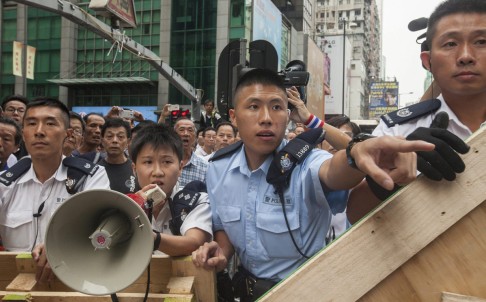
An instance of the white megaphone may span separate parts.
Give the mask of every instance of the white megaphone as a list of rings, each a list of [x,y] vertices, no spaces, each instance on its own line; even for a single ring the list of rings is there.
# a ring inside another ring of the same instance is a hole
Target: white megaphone
[[[103,295],[112,294],[122,290],[130,285],[140,277],[150,262],[153,249],[153,234],[150,221],[140,206],[128,197],[115,191],[97,189],[82,192],[74,195],[63,203],[56,211],[51,218],[46,233],[45,245],[48,261],[55,275],[65,284],[75,290],[90,295]]]

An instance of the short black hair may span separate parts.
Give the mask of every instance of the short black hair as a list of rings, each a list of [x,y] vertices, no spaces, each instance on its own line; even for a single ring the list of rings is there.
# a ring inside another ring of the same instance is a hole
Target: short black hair
[[[95,115],[103,118],[104,119],[106,118],[100,113],[91,112],[83,116],[83,120],[84,120],[86,124],[88,121],[89,117]]]
[[[344,116],[336,116],[326,121],[327,124],[332,126],[336,128],[339,128],[345,125],[349,126],[352,130],[353,136],[357,135],[357,134],[361,133],[361,129],[360,129],[359,125],[358,125],[350,120],[346,115],[342,115]]]
[[[205,136],[208,130],[209,131],[214,131],[216,134],[216,132],[215,128],[211,127],[206,127],[203,131],[203,136]]]
[[[127,137],[128,138],[132,137],[131,136],[131,128],[128,122],[127,122],[120,118],[108,118],[110,119],[106,119],[104,124],[101,128],[101,136],[104,137],[107,128],[113,128],[124,127],[126,131]]]
[[[426,40],[428,44],[430,51],[432,44],[432,40],[436,32],[436,27],[438,22],[444,17],[450,15],[462,13],[472,13],[486,14],[486,1],[482,0],[446,0],[437,6],[433,13],[429,16],[426,36]]]
[[[4,109],[5,111],[7,103],[11,101],[17,101],[21,102],[25,105],[27,106],[28,102],[28,99],[25,97],[21,95],[8,95],[10,96],[6,96],[3,100],[1,106],[3,111]]]
[[[60,109],[61,113],[61,117],[65,125],[65,129],[68,129],[70,126],[70,114],[69,110],[66,105],[59,100],[54,98],[46,97],[40,97],[35,99],[28,103],[26,107],[26,111],[24,117],[24,121],[27,114],[27,113],[31,108],[38,107],[43,107],[43,106],[52,108],[56,108]]]
[[[257,84],[274,86],[282,90],[282,91],[286,96],[286,90],[283,79],[275,72],[271,70],[267,69],[255,68],[245,73],[239,80],[236,86],[233,100],[236,101],[236,96],[242,88]]]
[[[219,129],[223,126],[230,126],[232,128],[235,138],[237,134],[237,129],[232,123],[225,121],[220,123],[216,126],[216,133],[217,133]]]
[[[84,133],[86,126],[86,124],[82,117],[77,113],[72,111],[71,110],[69,115],[71,120],[74,119],[79,120],[82,126],[82,130]]]
[[[13,126],[15,129],[15,133],[16,131],[14,138],[15,145],[19,145],[21,141],[22,137],[22,131],[19,125],[12,119],[5,117],[0,117],[0,124],[4,124]]]
[[[137,133],[137,135],[132,142],[129,153],[131,157],[132,162],[136,163],[137,158],[139,153],[145,145],[149,145],[156,149],[163,147],[168,147],[172,149],[177,156],[180,162],[183,158],[183,147],[181,139],[172,127],[168,127],[162,124],[150,124],[141,128]]]
[[[155,124],[157,123],[151,120],[143,120],[139,122],[131,129],[131,132],[132,136],[139,131],[142,127],[153,124]]]
[[[208,99],[204,101],[204,105],[209,104],[209,103],[213,104],[214,107],[214,101],[212,99]]]

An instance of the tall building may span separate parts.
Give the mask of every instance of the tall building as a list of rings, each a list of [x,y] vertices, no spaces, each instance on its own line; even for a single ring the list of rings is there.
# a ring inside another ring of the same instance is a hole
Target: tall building
[[[342,89],[342,85],[339,81],[340,77],[336,77],[331,74],[331,80],[330,87],[336,99],[340,99],[344,105],[339,107],[337,111],[330,114],[347,114],[353,119],[368,119],[370,85],[373,80],[380,76],[381,66],[381,11],[376,0],[316,0],[315,36],[317,43],[324,52],[328,52],[330,47],[334,47],[331,42],[338,43],[337,37],[341,36],[340,43],[349,39],[352,49],[349,58],[345,52],[341,53],[341,61],[345,74],[344,85],[346,89]],[[338,64],[339,60],[336,53],[332,64]]]
[[[14,1],[2,1],[0,7],[0,61],[0,98],[12,94],[23,94],[30,98],[41,96],[57,97],[71,107],[104,112],[114,105],[146,110],[146,118],[156,118],[152,112],[167,103],[189,106],[191,102],[138,53],[132,53],[122,47],[122,43],[114,43],[56,14],[39,9],[18,4]],[[307,33],[312,29],[312,0],[303,0],[301,8],[307,18],[297,27],[278,10],[271,0],[185,0],[171,1],[149,0],[134,0],[138,26],[133,29],[125,28],[119,32],[111,30],[111,34],[125,37],[144,46],[157,55],[195,88],[204,89],[203,100],[216,97],[218,62],[219,55],[225,46],[232,41],[242,39],[249,41],[260,39],[268,39],[278,52],[280,69],[293,59],[307,60],[311,47]],[[12,74],[14,40],[36,48],[34,80]],[[70,0],[83,11],[109,24],[110,20],[89,9],[89,0]],[[38,3],[49,2],[56,0],[39,0]],[[324,68],[319,65],[321,69],[313,73],[322,73]]]

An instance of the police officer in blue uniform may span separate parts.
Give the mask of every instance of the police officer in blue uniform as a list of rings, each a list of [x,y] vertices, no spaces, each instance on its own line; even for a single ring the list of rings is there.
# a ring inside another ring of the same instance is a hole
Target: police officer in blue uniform
[[[326,198],[332,191],[352,188],[362,180],[365,174],[369,174],[382,186],[392,188],[394,182],[407,183],[415,178],[416,155],[412,151],[432,149],[434,145],[419,141],[409,142],[402,139],[389,137],[373,138],[362,142],[352,141],[346,151],[339,151],[333,156],[322,150],[311,148],[302,140],[302,147],[291,154],[281,151],[286,149],[285,130],[290,117],[297,122],[305,122],[311,117],[303,102],[286,90],[280,77],[274,72],[261,69],[254,69],[245,74],[238,83],[235,93],[235,108],[229,112],[240,132],[242,143],[233,145],[216,154],[209,166],[207,177],[207,186],[213,214],[214,241],[203,245],[193,253],[193,260],[196,266],[222,271],[226,266],[228,260],[236,252],[241,262],[238,274],[233,278],[235,291],[242,301],[254,301],[274,284],[287,276],[308,258],[325,246],[325,239],[330,223],[331,213],[337,213],[345,208],[345,199]],[[266,180],[281,172],[284,177],[284,184],[279,191]],[[295,108],[290,115],[287,109],[289,101]],[[385,172],[384,168],[393,168],[393,172]],[[298,160],[305,153],[305,160]]]

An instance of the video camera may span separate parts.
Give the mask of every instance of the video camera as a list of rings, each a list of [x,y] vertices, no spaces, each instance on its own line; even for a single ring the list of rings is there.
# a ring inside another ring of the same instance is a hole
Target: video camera
[[[287,64],[285,69],[279,72],[279,74],[282,78],[284,82],[285,87],[291,87],[293,86],[298,87],[303,86],[307,86],[310,76],[310,74],[306,71],[306,67],[305,63],[299,60],[293,60]]]
[[[305,63],[299,60],[293,60],[287,64],[284,70],[279,72],[279,74],[282,78],[284,82],[284,86],[289,88],[295,86],[299,92],[301,100],[306,104],[306,95],[305,88],[309,82],[310,74],[306,71],[306,67]],[[289,109],[293,110],[294,106],[289,103]]]

